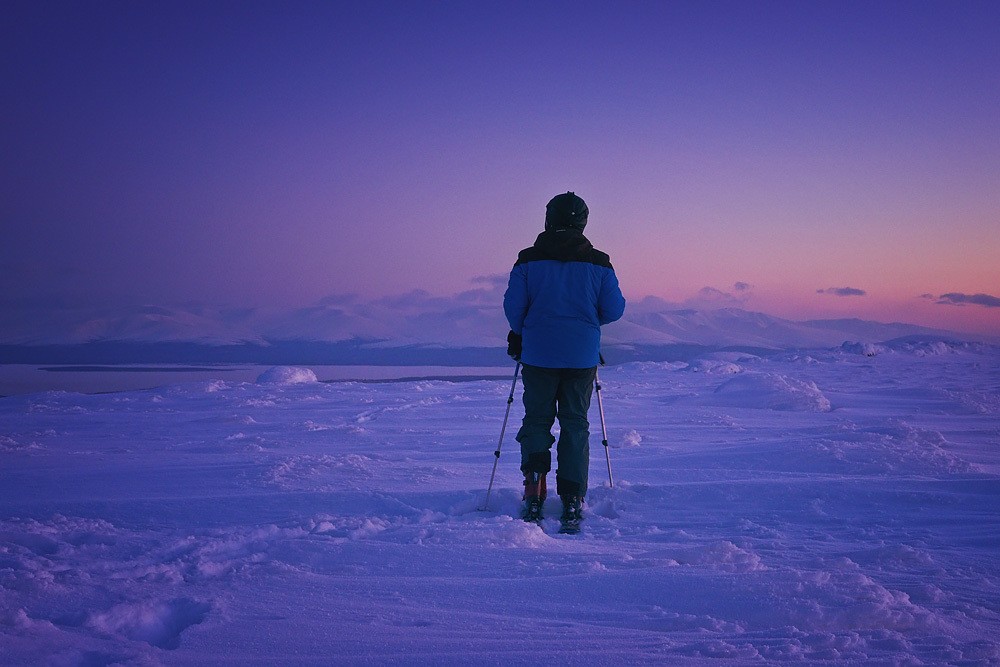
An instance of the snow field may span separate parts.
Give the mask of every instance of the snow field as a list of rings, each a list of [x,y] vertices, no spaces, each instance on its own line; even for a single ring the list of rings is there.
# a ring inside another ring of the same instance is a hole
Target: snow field
[[[591,481],[582,536],[557,535],[558,499],[549,498],[542,528],[517,520],[520,490],[516,434],[521,405],[514,403],[488,512],[481,511],[510,382],[315,383],[293,368],[256,383],[207,382],[108,395],[49,393],[0,399],[0,661],[5,664],[374,663],[730,664],[839,661],[861,664],[994,664],[1000,661],[1000,573],[995,556],[1000,543],[1000,354],[984,350],[925,355],[926,348],[870,357],[845,350],[766,358],[732,354],[681,364],[631,364],[601,369],[616,488],[608,488],[596,408],[592,416]]]

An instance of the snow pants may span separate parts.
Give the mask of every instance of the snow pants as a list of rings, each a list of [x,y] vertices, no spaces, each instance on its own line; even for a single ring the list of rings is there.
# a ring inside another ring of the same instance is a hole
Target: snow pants
[[[551,446],[556,440],[550,430],[558,416],[560,430],[557,447],[557,491],[560,496],[585,496],[587,488],[589,467],[589,423],[587,418],[596,376],[596,367],[577,369],[555,369],[526,365],[522,366],[524,417],[516,438],[521,446],[521,470],[526,473],[531,472],[548,473],[551,469]]]

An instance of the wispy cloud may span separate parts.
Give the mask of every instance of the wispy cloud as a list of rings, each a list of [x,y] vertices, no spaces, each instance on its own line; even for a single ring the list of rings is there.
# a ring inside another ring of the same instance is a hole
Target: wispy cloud
[[[832,287],[825,289],[818,289],[817,294],[826,294],[843,297],[854,296],[866,296],[866,291],[861,289],[849,287]]]
[[[732,307],[743,307],[752,296],[752,286],[748,283],[740,281],[734,284],[729,292],[709,286],[704,287],[694,296],[685,300],[683,306],[688,308],[705,309],[714,309]]]
[[[952,293],[946,293],[937,298],[936,303],[946,305],[958,305],[958,306],[970,304],[991,308],[1000,308],[1000,297],[990,295],[982,293],[976,294]]]

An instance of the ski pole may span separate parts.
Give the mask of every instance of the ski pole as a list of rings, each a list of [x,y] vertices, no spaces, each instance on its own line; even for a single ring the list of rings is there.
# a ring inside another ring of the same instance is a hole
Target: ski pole
[[[609,484],[612,489],[614,485],[610,460],[608,437],[607,433],[601,392],[602,388],[596,368],[595,370],[595,387],[597,395],[601,424],[604,450],[605,450],[609,480]],[[604,364],[603,355],[600,359],[602,365]]]
[[[511,406],[514,400],[514,393],[521,364],[519,360],[516,364],[512,383],[510,393],[507,400],[507,407],[497,447],[494,453],[495,458],[485,501],[480,511],[487,511],[498,462],[500,457],[500,452],[510,412]]]

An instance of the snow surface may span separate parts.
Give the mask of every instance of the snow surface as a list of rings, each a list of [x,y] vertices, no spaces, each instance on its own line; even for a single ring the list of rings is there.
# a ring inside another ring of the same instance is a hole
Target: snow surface
[[[257,383],[262,384],[299,384],[314,383],[318,382],[317,376],[312,370],[305,368],[282,366],[277,366],[269,369],[262,373],[257,379]]]
[[[995,349],[916,345],[868,357],[864,348],[757,357],[717,356],[685,363],[639,363],[601,369],[615,486],[609,489],[600,439],[593,437],[591,481],[582,536],[558,536],[554,517],[540,527],[520,522],[517,444],[508,428],[489,510],[481,511],[511,381],[363,383],[248,383],[217,380],[103,395],[52,392],[0,398],[0,664],[206,664],[231,663],[746,664],[835,661],[858,664],[997,664],[1000,658],[1000,353]],[[559,500],[550,497],[545,512],[555,517]]]

